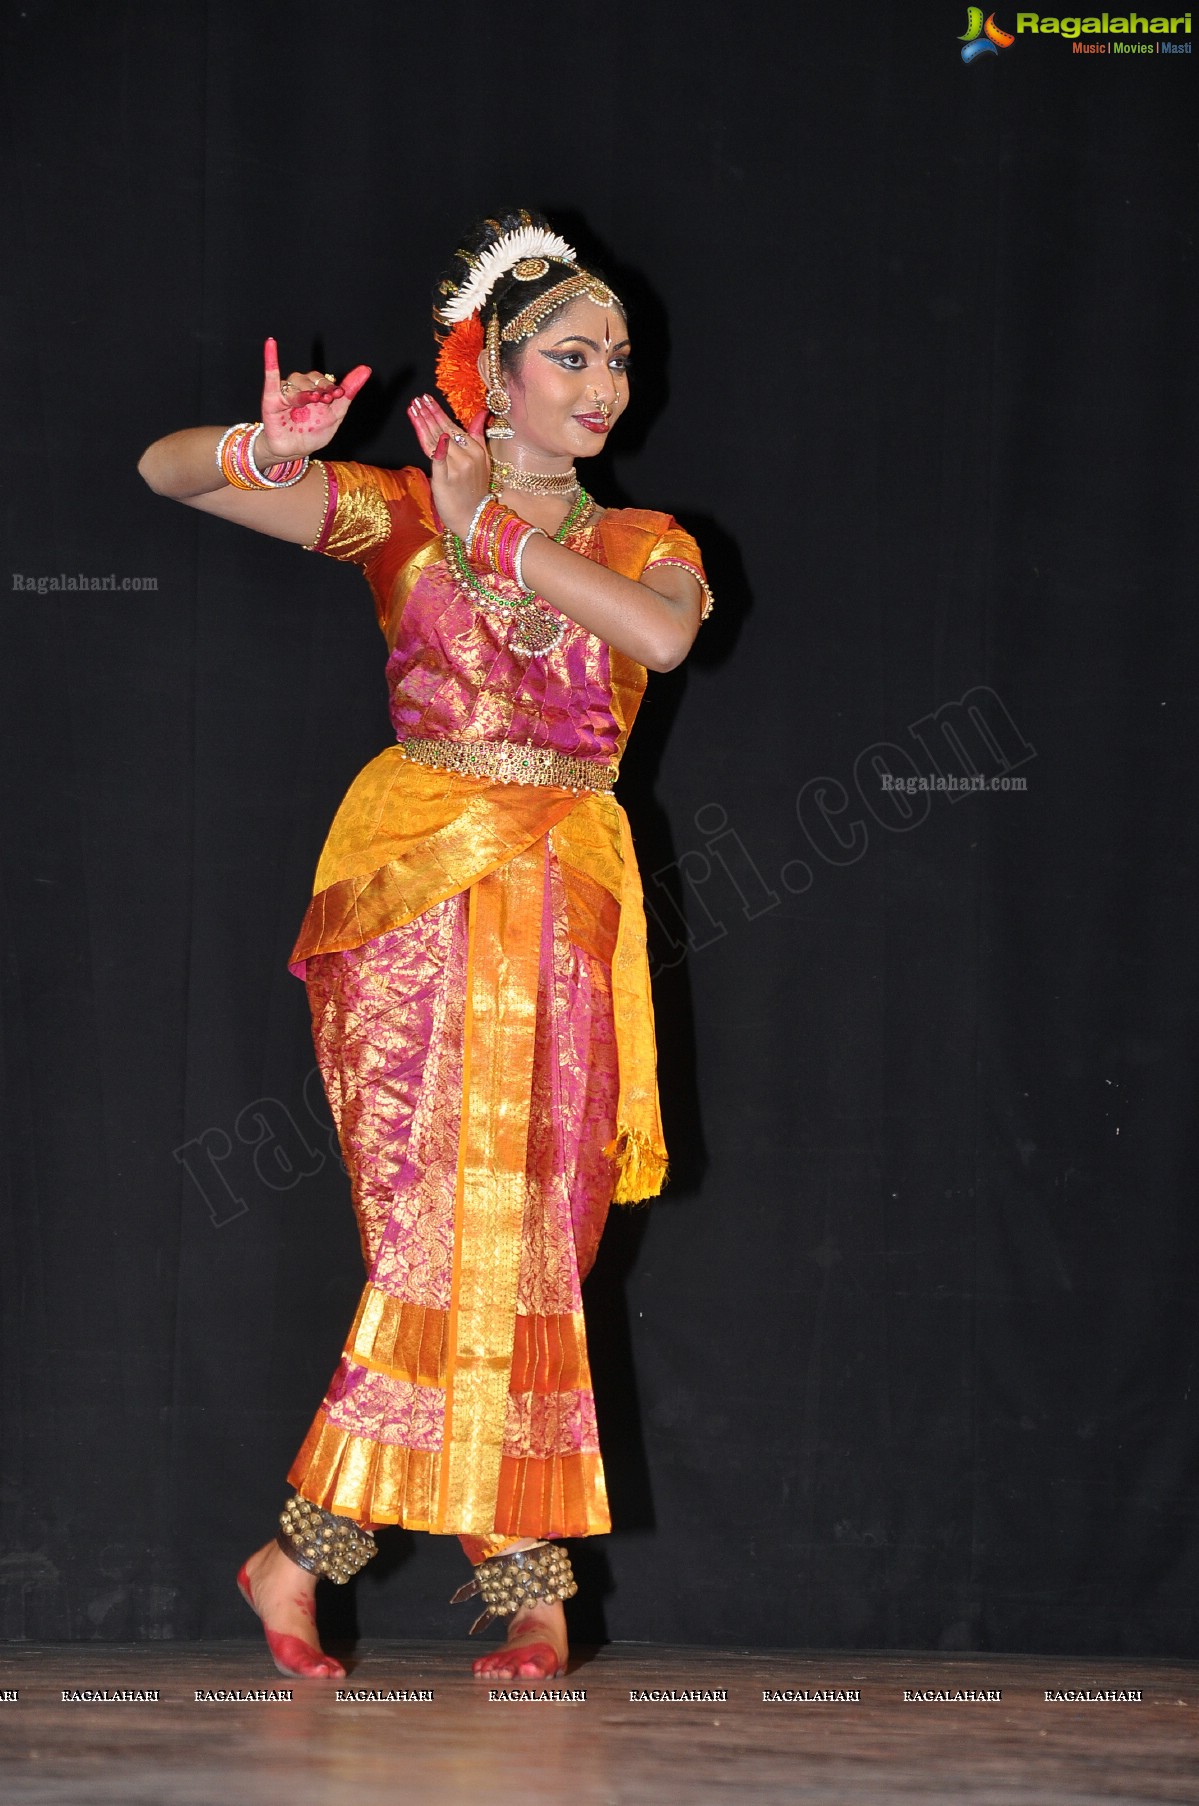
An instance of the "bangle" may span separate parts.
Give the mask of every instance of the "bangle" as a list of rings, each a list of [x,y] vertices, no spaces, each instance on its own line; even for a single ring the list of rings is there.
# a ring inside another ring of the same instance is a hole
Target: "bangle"
[[[226,482],[236,487],[247,487],[232,472],[226,458],[226,454],[234,437],[246,433],[255,423],[247,423],[232,426],[225,431],[216,448],[215,457],[216,468],[225,478]]]
[[[477,568],[491,571],[516,581],[516,558],[530,535],[541,530],[533,527],[519,515],[488,495],[476,510],[465,540],[468,562]]]
[[[467,543],[469,563],[484,570],[492,570],[496,568],[494,561],[495,539],[504,519],[510,512],[489,495],[476,511]]]
[[[230,485],[240,489],[250,489],[258,486],[247,468],[245,458],[246,446],[258,423],[246,422],[229,429],[223,437],[218,447],[217,456],[218,467]]]
[[[531,588],[526,583],[523,573],[523,556],[530,540],[536,536],[548,537],[542,528],[530,526],[520,539],[512,561],[514,581],[521,590],[531,594]]]
[[[272,466],[284,472],[279,478],[267,477],[257,466],[253,457],[253,443],[264,428],[260,422],[242,422],[228,429],[217,444],[215,461],[218,469],[230,486],[244,490],[288,487],[299,481],[309,467],[309,458],[282,461]]]
[[[245,448],[245,459],[250,471],[262,487],[279,488],[292,486],[301,479],[308,469],[310,460],[307,456],[299,459],[272,461],[271,468],[281,469],[285,474],[276,478],[267,477],[259,468],[254,457],[254,445],[260,434],[266,429],[260,423],[247,440]]]
[[[491,499],[490,495],[484,495],[473,514],[469,525],[462,538],[465,545],[469,546],[473,536],[480,517]]]

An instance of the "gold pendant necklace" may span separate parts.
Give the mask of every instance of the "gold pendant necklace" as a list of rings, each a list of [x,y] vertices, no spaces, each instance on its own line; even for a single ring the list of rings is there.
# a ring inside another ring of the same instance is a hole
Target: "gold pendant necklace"
[[[446,562],[460,592],[473,606],[508,623],[507,643],[512,650],[533,656],[544,656],[559,644],[568,626],[567,618],[538,605],[540,600],[532,590],[510,596],[497,591],[469,566],[463,540],[446,531],[442,537]],[[552,538],[560,544],[587,526],[593,515],[593,499],[580,487],[579,495]]]

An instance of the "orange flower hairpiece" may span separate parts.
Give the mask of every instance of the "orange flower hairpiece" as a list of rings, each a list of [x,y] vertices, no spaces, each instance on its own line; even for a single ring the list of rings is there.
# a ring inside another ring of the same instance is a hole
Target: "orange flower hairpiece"
[[[461,425],[467,428],[485,403],[487,390],[478,370],[477,361],[486,341],[480,314],[476,312],[455,324],[441,342],[435,369],[435,382]]]

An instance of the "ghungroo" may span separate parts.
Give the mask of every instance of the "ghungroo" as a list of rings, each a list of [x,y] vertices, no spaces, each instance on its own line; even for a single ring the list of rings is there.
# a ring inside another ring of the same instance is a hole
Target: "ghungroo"
[[[542,1541],[528,1548],[493,1557],[479,1564],[471,1581],[458,1589],[451,1600],[453,1604],[474,1596],[482,1596],[485,1608],[469,1629],[472,1636],[498,1617],[508,1616],[538,1601],[551,1602],[572,1597],[578,1590],[569,1557],[565,1548]]]
[[[336,1515],[295,1494],[283,1508],[276,1540],[281,1549],[303,1569],[341,1584],[347,1583],[378,1552],[374,1535],[346,1517]]]

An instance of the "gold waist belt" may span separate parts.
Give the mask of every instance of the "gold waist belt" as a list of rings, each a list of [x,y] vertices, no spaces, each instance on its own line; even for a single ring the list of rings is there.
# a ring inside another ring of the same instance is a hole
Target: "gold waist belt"
[[[551,785],[566,789],[612,792],[618,771],[613,764],[570,756],[552,749],[503,741],[465,741],[442,738],[408,737],[398,742],[404,756],[427,766],[455,771],[469,776],[493,778],[503,782],[533,785]]]

